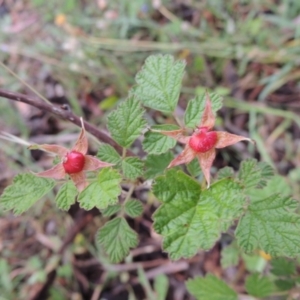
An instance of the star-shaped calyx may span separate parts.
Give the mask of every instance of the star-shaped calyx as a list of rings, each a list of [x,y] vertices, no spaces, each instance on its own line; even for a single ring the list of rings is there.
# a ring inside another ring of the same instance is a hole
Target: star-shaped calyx
[[[191,136],[184,136],[185,129],[181,129],[172,131],[158,131],[161,133],[177,140],[177,141],[186,145],[182,153],[177,156],[169,165],[168,168],[176,166],[185,163],[190,163],[196,156],[198,160],[207,183],[208,188],[210,185],[210,170],[216,155],[216,149],[227,147],[241,141],[248,141],[252,142],[252,140],[248,138],[223,131],[211,131],[215,124],[215,116],[212,110],[210,99],[208,93],[206,96],[206,105],[199,125]]]
[[[85,171],[94,171],[100,168],[112,166],[113,164],[108,163],[100,160],[95,157],[86,154],[88,150],[88,142],[85,131],[82,119],[82,128],[79,136],[75,144],[71,150],[61,146],[57,145],[50,145],[46,144],[38,145],[33,145],[29,146],[29,149],[37,149],[46,151],[52,153],[56,155],[60,158],[60,162],[52,168],[43,172],[35,174],[40,177],[44,177],[59,180],[64,179],[68,174],[74,183],[78,190],[78,191],[82,191],[90,183],[86,180]]]

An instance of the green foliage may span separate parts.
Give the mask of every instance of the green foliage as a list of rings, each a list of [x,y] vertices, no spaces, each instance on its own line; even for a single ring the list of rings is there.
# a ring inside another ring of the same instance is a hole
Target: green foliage
[[[295,207],[295,201],[288,197],[284,197],[277,194],[268,197],[253,201],[249,206],[245,215],[241,218],[236,231],[236,237],[240,246],[247,252],[252,252],[257,249],[261,249],[272,256],[285,256],[294,257],[298,255],[300,250],[300,238],[299,234],[300,224],[300,216],[292,212]]]
[[[127,157],[122,160],[122,170],[124,177],[133,180],[140,176],[142,176],[143,172],[144,163],[139,159],[135,157]]]
[[[55,181],[51,179],[38,177],[34,175],[29,173],[20,174],[15,177],[12,184],[6,188],[0,198],[0,205],[6,210],[13,210],[13,213],[17,215],[21,214],[26,211],[37,201],[50,191],[55,185]]]
[[[187,165],[187,169],[190,174],[194,177],[198,177],[202,172],[197,158],[195,158],[188,164]]]
[[[121,205],[119,204],[115,204],[117,205],[113,205],[109,206],[105,209],[101,210],[101,212],[104,217],[108,217],[113,215],[120,211],[121,209]]]
[[[229,287],[227,285],[225,282],[210,274],[203,278],[199,277],[188,280],[186,284],[188,291],[198,300],[237,300],[238,298],[236,292]]]
[[[63,185],[59,190],[56,196],[55,201],[58,207],[59,208],[63,210],[67,210],[69,209],[71,205],[75,203],[78,192],[73,182],[71,181],[69,181]]]
[[[185,126],[189,128],[194,128],[201,123],[200,122],[200,121],[205,108],[206,98],[206,94],[204,93],[205,94],[198,95],[193,99],[189,101],[184,117]],[[214,93],[209,93],[209,96],[212,104],[212,108],[214,112],[218,111],[222,106],[222,98],[218,95]]]
[[[234,178],[234,170],[230,167],[225,167],[221,169],[220,169],[217,174],[217,179],[220,180],[224,178]]]
[[[166,299],[169,285],[169,280],[167,276],[163,274],[160,274],[154,278],[154,288],[156,295],[157,295],[156,300],[164,300]]]
[[[141,215],[143,211],[143,206],[141,202],[140,201],[131,199],[126,202],[124,207],[125,213],[129,216],[133,218],[137,217]]]
[[[133,97],[130,97],[119,105],[116,110],[112,111],[108,117],[108,128],[113,138],[120,145],[127,148],[139,137],[142,131],[146,125],[146,122],[143,117],[144,109],[141,108],[137,99]]]
[[[96,236],[96,240],[98,244],[102,246],[112,262],[115,263],[119,262],[125,258],[129,253],[130,248],[136,247],[138,242],[138,238],[136,233],[130,228],[127,222],[124,218],[116,218],[111,220],[104,225],[98,232]]]
[[[273,175],[273,171],[269,165],[265,164],[258,164],[256,159],[248,159],[244,161],[243,161],[240,166],[238,177],[243,183],[245,185],[245,189],[249,189],[259,187],[265,186],[266,182],[269,178],[269,177]]]
[[[150,154],[160,154],[165,152],[172,148],[176,145],[176,140],[170,137],[164,135],[158,132],[149,130],[145,134],[143,144],[143,149]],[[170,131],[179,129],[179,127],[175,125],[156,125],[151,127],[152,130],[157,130],[157,131],[161,130]]]
[[[210,189],[201,191],[201,187],[198,182],[192,179],[181,171],[169,170],[165,176],[158,177],[153,187],[153,191],[156,197],[163,203],[154,215],[154,229],[164,237],[163,247],[169,254],[172,259],[178,259],[181,257],[189,257],[193,255],[200,249],[210,249],[218,239],[222,231],[226,230],[233,220],[241,214],[244,198],[241,193],[240,185],[229,179],[224,180],[212,185]]]
[[[172,113],[175,109],[178,101],[181,87],[181,83],[184,73],[185,63],[182,61],[175,61],[172,55],[155,55],[147,58],[141,71],[136,76],[137,86],[131,91],[137,98],[141,100],[144,105],[153,109],[161,111],[168,114]]]
[[[171,152],[167,152],[159,155],[151,155],[153,154],[148,155],[145,161],[145,170],[146,168],[145,175],[146,179],[154,178],[157,176],[162,174],[165,170],[174,157],[172,153]]]
[[[237,243],[232,243],[232,244],[224,248],[221,253],[221,262],[222,268],[226,268],[230,267],[235,266],[238,264],[239,258],[239,250],[236,244]]]
[[[87,210],[89,210],[96,206],[99,209],[105,209],[108,205],[112,205],[118,203],[118,197],[121,192],[120,183],[122,178],[118,172],[112,169],[108,168],[103,168],[99,173],[95,182],[92,183],[85,189],[79,194],[78,199],[81,207]]]
[[[284,258],[278,258],[276,259],[272,259],[271,264],[272,269],[271,270],[272,273],[277,276],[287,276],[295,274],[296,270],[295,262],[289,260]]]
[[[262,276],[256,273],[251,275],[247,277],[245,284],[246,291],[251,295],[261,298],[269,296],[274,290],[274,285],[272,281],[267,277],[266,276]]]
[[[121,160],[121,158],[117,151],[111,146],[107,144],[102,144],[99,149],[97,155],[98,158],[103,161],[106,162],[110,163],[115,164],[117,165]]]

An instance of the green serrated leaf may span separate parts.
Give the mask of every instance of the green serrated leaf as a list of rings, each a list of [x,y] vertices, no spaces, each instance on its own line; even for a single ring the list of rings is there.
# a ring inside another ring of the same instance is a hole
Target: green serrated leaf
[[[299,233],[300,227],[300,216],[292,212],[295,207],[295,201],[288,197],[276,194],[265,198],[261,198],[251,202],[245,215],[240,220],[236,232],[238,243],[248,254],[258,249],[262,250],[274,257],[279,256],[283,256],[294,257],[298,255],[300,250],[300,237]],[[257,192],[261,192],[261,190],[257,190]]]
[[[172,148],[176,145],[176,140],[170,137],[164,135],[158,132],[154,132],[150,130],[150,131],[146,132],[144,138],[145,136],[143,143],[143,149],[150,154],[160,154],[165,152]],[[170,131],[179,129],[179,127],[175,125],[156,125],[151,127],[151,129],[156,130],[165,130]]]
[[[132,200],[127,201],[124,207],[125,213],[131,217],[133,218],[137,217],[141,215],[143,211],[143,206],[141,202],[140,201],[131,199]]]
[[[189,257],[193,255],[200,249],[210,249],[219,237],[222,230],[226,230],[233,220],[242,213],[243,199],[240,192],[240,188],[238,184],[229,179],[220,181],[214,184],[207,190],[201,191],[199,183],[180,171],[173,170],[169,170],[166,175],[158,177],[153,187],[153,191],[155,195],[164,204],[154,213],[154,229],[164,237],[163,247],[169,254],[172,259],[178,259],[181,257]]]
[[[115,218],[104,225],[98,232],[96,236],[96,241],[102,246],[112,262],[115,263],[119,262],[125,258],[129,253],[130,248],[136,247],[138,243],[137,233],[131,229],[127,222],[124,218]]]
[[[250,295],[261,298],[269,296],[273,291],[274,293],[274,285],[272,281],[269,278],[256,273],[251,275],[246,278],[245,287],[246,290]]]
[[[273,259],[271,262],[272,270],[271,268],[271,273],[272,273],[277,276],[287,276],[295,274],[296,270],[295,262],[289,260],[285,258],[276,258],[278,259]]]
[[[261,188],[266,186],[268,182],[268,180],[272,178],[274,175],[274,169],[268,164],[264,162],[259,162],[258,165],[261,171],[261,179],[259,183],[258,182],[258,187]]]
[[[238,177],[244,185],[246,189],[253,188],[257,186],[260,181],[262,177],[261,170],[258,166],[257,161],[256,159],[247,159],[242,162],[240,166]]]
[[[79,194],[78,199],[81,207],[87,210],[89,210],[96,206],[99,209],[104,209],[110,205],[115,205],[118,201],[118,196],[120,195],[121,191],[120,183],[122,179],[120,175],[117,171],[110,168],[103,168],[98,175],[97,180],[91,184]]]
[[[12,184],[6,188],[0,198],[0,205],[6,210],[13,210],[13,213],[17,215],[21,214],[30,208],[35,202],[41,198],[51,190],[55,185],[55,181],[51,179],[39,177],[29,173],[20,174],[15,177]]]
[[[146,125],[145,119],[143,118],[144,110],[140,105],[140,103],[135,97],[130,97],[118,106],[117,109],[111,112],[108,117],[108,128],[113,138],[120,145],[127,148],[139,137],[143,129]]]
[[[237,300],[238,296],[236,292],[229,287],[225,282],[214,276],[210,274],[203,278],[199,277],[188,280],[186,284],[188,291],[198,300]]]
[[[284,197],[288,197],[292,193],[292,189],[291,188],[284,177],[278,175],[271,177],[268,181],[265,187],[261,189],[249,189],[247,192],[250,197],[251,201],[251,202],[260,201],[260,200],[268,197],[275,194],[279,194]],[[294,208],[296,208],[298,203],[294,202]]]
[[[198,177],[202,172],[200,167],[199,162],[197,158],[196,158],[191,161],[191,162],[187,164],[187,169],[190,174],[194,177]]]
[[[55,201],[58,207],[59,208],[63,210],[67,210],[69,209],[71,205],[75,203],[77,194],[78,194],[78,190],[77,189],[72,181],[69,181],[63,185],[59,190],[56,196]]]
[[[184,73],[185,64],[184,61],[175,61],[172,55],[154,55],[147,58],[141,71],[136,76],[137,85],[131,92],[142,101],[145,106],[170,114],[175,110],[179,97],[181,87],[181,83]]]
[[[193,99],[189,101],[184,117],[185,126],[189,128],[194,128],[198,125],[199,125],[205,108],[206,96],[205,92],[204,94],[200,95],[198,95]],[[222,108],[222,97],[214,93],[209,93],[210,98],[212,105],[212,110],[215,112]]]
[[[230,167],[225,167],[221,169],[220,169],[217,174],[217,179],[220,180],[226,178],[234,178],[234,170]]]
[[[101,211],[101,212],[104,217],[108,217],[113,215],[120,211],[121,209],[121,205],[119,204],[115,204],[117,205],[112,205],[107,207],[106,209],[102,210]]]
[[[144,162],[139,159],[135,157],[126,157],[126,158],[122,160],[122,171],[124,176],[129,179],[133,180],[137,178],[138,177],[143,175],[143,172]]]
[[[237,265],[239,261],[239,250],[236,244],[237,243],[233,243],[223,249],[222,248],[221,257],[221,264],[224,269],[229,267],[236,266],[238,266]]]
[[[157,176],[162,174],[165,170],[174,157],[172,153],[171,152],[167,152],[159,155],[148,155],[145,161],[145,170],[146,168],[145,174],[145,178],[147,179],[154,178]]]
[[[117,151],[111,146],[107,144],[102,144],[99,149],[97,155],[98,158],[103,161],[106,162],[107,162],[118,165],[117,164],[121,161],[121,158]]]

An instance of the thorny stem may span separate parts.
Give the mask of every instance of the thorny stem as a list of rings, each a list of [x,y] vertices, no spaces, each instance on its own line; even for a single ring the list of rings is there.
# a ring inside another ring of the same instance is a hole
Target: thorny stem
[[[0,89],[0,97],[19,102],[25,103],[46,112],[49,112],[63,119],[71,122],[81,128],[81,122],[80,118],[72,112],[69,106],[65,104],[60,106],[58,106],[37,100],[37,99],[26,95],[5,90],[6,89]],[[120,154],[123,154],[123,149],[112,139],[105,133],[93,125],[85,121],[84,120],[84,125],[87,132],[94,136],[99,140],[108,144],[115,148]],[[129,150],[126,151],[129,156],[135,156],[135,154]]]

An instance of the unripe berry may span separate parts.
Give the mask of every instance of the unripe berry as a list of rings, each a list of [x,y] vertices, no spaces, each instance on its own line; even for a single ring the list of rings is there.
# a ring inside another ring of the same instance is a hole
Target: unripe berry
[[[77,173],[82,171],[85,163],[85,159],[83,154],[79,152],[75,151],[70,151],[65,157],[63,161],[63,165],[64,169],[67,174],[72,174]]]
[[[189,140],[189,146],[196,152],[200,153],[204,153],[210,150],[216,145],[217,139],[217,133],[214,131],[208,132],[208,129],[205,127],[201,127],[203,128],[199,128],[199,131],[194,133],[192,137]]]

